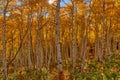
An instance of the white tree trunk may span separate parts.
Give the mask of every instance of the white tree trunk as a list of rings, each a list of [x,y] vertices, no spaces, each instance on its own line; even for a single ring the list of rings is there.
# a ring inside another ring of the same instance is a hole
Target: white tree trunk
[[[72,9],[72,55],[73,65],[73,69],[75,69],[76,65],[76,50],[75,37],[75,32],[74,19],[74,11],[75,5],[74,7],[74,2],[75,1],[71,0],[72,2],[72,6],[73,4]]]
[[[60,0],[57,0],[56,13],[56,40],[57,54],[57,58],[58,62],[57,60],[58,64],[58,68],[59,72],[62,72],[62,61],[61,54],[60,41]]]

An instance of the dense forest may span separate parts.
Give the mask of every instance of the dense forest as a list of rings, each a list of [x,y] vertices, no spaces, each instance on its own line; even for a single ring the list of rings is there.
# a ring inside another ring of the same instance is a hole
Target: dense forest
[[[0,80],[120,80],[120,0],[62,0],[0,0],[0,58]],[[64,6],[60,4],[62,2]]]

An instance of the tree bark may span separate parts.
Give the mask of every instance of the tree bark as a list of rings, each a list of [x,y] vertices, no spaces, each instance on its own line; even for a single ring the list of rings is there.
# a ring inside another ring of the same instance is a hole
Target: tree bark
[[[75,69],[76,65],[76,50],[75,37],[75,32],[74,19],[74,11],[75,5],[74,7],[74,2],[75,1],[71,0],[72,4],[72,55],[73,65],[73,69]]]
[[[101,45],[102,43],[101,48],[101,53],[99,57],[99,61],[102,62],[104,51],[104,37],[105,39],[104,34],[105,21],[105,13],[104,15],[105,8],[105,4],[104,0],[102,0],[102,22],[101,20],[102,26],[102,36]]]
[[[6,61],[7,63],[6,58],[6,34],[5,36],[6,30],[6,15],[5,17],[6,13],[4,13],[4,18],[2,26],[2,43],[3,51],[2,49],[3,57],[3,61],[4,73],[3,71],[4,76],[4,80],[8,79],[7,78],[7,70]]]
[[[28,30],[29,28],[28,35],[28,46],[27,44],[28,48],[28,65],[29,69],[32,69],[32,65],[31,56],[31,49],[32,45],[30,44],[32,44],[31,31],[31,16],[32,15],[28,14]]]
[[[8,6],[8,5],[10,1],[7,0],[7,2],[4,7],[3,17],[2,28],[2,43],[3,51],[2,49],[3,57],[3,67],[4,71],[3,72],[4,80],[7,80],[7,67],[6,54],[6,34],[5,36],[6,32],[6,14]]]
[[[82,60],[81,67],[81,71],[84,72],[84,68],[86,56],[87,51],[86,47],[87,47],[88,33],[88,17],[85,16],[85,23],[86,31],[85,40],[83,45],[83,49]]]
[[[95,59],[97,60],[98,59],[99,51],[99,37],[98,32],[99,34],[98,25],[96,21],[95,26],[96,24],[95,29]]]
[[[43,10],[41,6],[38,12],[38,17],[37,18],[38,24],[38,28],[36,36],[36,67],[37,69],[41,69],[42,67],[43,59],[42,61],[43,57],[42,44],[41,45],[42,42],[42,38],[41,40],[42,36],[41,38],[42,33],[41,35],[42,31],[41,29],[42,27],[42,21],[43,19],[41,13],[42,15],[42,10]]]
[[[61,80],[62,66],[62,62],[61,53],[61,49],[60,45],[61,47],[60,40],[60,0],[57,0],[56,13],[56,40],[57,54],[57,60],[58,64],[59,76],[59,80]]]

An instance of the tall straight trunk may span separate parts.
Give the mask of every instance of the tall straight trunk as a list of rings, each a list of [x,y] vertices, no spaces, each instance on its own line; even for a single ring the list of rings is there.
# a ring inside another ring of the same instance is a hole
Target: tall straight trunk
[[[4,68],[3,74],[4,80],[7,80],[7,65],[6,61],[7,63],[6,58],[6,34],[5,36],[6,32],[6,12],[10,1],[7,0],[7,2],[4,6],[3,12],[4,10],[3,15],[2,28],[2,43],[3,51],[2,49],[3,57],[3,70]]]
[[[95,59],[98,59],[99,51],[99,38],[98,35],[99,37],[98,32],[99,34],[98,26],[97,22],[94,24],[96,25],[95,30]]]
[[[39,68],[39,55],[38,57],[39,53],[39,40],[40,42],[39,37],[37,32],[36,39],[36,67],[37,71]]]
[[[41,37],[41,31],[38,36],[37,34],[36,41],[37,39],[36,46],[36,67],[37,69],[41,69],[43,65],[43,53],[42,40],[40,39]]]
[[[74,11],[75,5],[74,7],[74,2],[75,1],[71,0],[72,2],[72,6],[73,4],[72,9],[72,55],[73,65],[73,69],[75,69],[76,65],[76,50],[75,47],[76,49],[75,45],[76,47],[75,42],[75,32],[74,19]]]
[[[84,40],[85,38],[83,45],[83,50],[82,59],[81,68],[81,72],[85,71],[84,70],[85,61],[86,57],[87,49],[86,50],[87,45],[88,33],[88,18],[89,17],[85,16],[85,24],[86,30],[86,34]]]
[[[57,52],[57,56],[58,68],[60,75],[62,72],[62,62],[61,53],[61,49],[60,45],[61,47],[60,42],[60,0],[57,0],[56,13],[56,42]],[[61,77],[59,75],[59,80],[61,80]]]
[[[14,51],[13,52],[14,48],[13,50],[14,46],[14,37],[13,39],[14,34],[13,36],[14,33],[11,32],[11,43],[10,54],[9,53],[10,57],[8,58],[12,59],[12,58]]]
[[[78,15],[78,9],[75,10],[77,11],[74,13],[76,13],[75,24],[76,28],[75,33],[76,34],[75,37],[76,44],[75,44],[76,56],[76,61],[78,58],[77,54],[78,56],[79,54],[78,55],[79,50],[78,48],[80,47],[78,47],[79,43],[79,37],[78,39],[79,33],[78,35],[79,31],[79,28],[77,19]],[[77,5],[76,7],[77,8]]]
[[[31,16],[32,15],[28,14],[28,29],[29,27],[28,36],[28,46],[27,44],[28,48],[28,63],[29,69],[32,69],[32,65],[31,56],[31,45],[32,47],[31,43],[32,45],[31,41],[32,43],[31,38]]]
[[[38,22],[38,28],[36,36],[36,67],[37,69],[41,69],[42,67],[43,60],[41,59],[43,59],[42,55],[43,57],[42,53],[43,55],[42,47],[41,42],[42,44],[41,40],[42,41],[41,37],[42,39],[41,34],[42,36],[41,31],[42,33],[41,29],[42,25],[42,20],[43,20],[41,15],[42,13],[42,8],[41,6],[38,12],[38,18],[37,16]]]
[[[20,67],[20,68],[22,72],[22,68],[23,58],[22,53],[23,55],[23,51],[22,47],[21,47],[19,54]],[[18,26],[21,28],[19,28],[20,32],[19,35],[20,33],[19,39],[20,37],[19,41],[20,39],[20,44],[21,44],[22,40],[22,26]],[[21,46],[23,45],[24,44],[21,45]]]
[[[31,44],[29,40],[28,42],[28,46],[27,44],[28,48],[28,65],[29,69],[32,69],[32,65],[31,56]],[[30,40],[30,35],[28,35],[28,39]]]
[[[104,16],[105,8],[105,2],[106,1],[102,0],[102,19],[101,24],[102,22],[102,39],[101,43],[102,45],[101,49],[101,53],[99,57],[100,62],[102,62],[104,51],[104,33],[105,21],[105,14]]]
[[[110,41],[110,37],[111,33],[110,34],[111,23],[111,19],[110,21],[110,26],[107,26],[107,32],[106,30],[107,38],[107,54],[110,54],[111,50],[110,52],[110,43],[111,45]]]
[[[48,60],[48,45],[49,47],[48,43],[48,39],[47,41],[48,37],[48,32],[46,28],[46,36],[45,49],[46,49],[45,52],[45,63],[47,68]]]
[[[39,59],[40,57],[39,63],[40,61],[39,66],[40,70],[41,69],[43,65],[44,58],[42,57],[44,57],[43,54],[43,49],[42,45],[43,47],[42,42],[43,44],[42,39],[40,39],[40,50],[39,48],[40,52],[39,50],[40,54],[40,55]],[[42,34],[41,32],[40,34]],[[41,38],[41,35],[40,36]]]
[[[23,35],[22,37],[23,33],[23,27],[22,29],[23,25],[23,21],[22,16],[23,16],[22,11],[21,9],[21,14],[20,18],[22,22],[21,22],[19,27],[19,31],[20,37],[19,35],[20,39],[20,44],[18,45],[22,44],[20,45],[23,46],[23,43],[21,43],[23,39]],[[20,55],[20,68],[22,72],[23,62],[23,47],[21,47],[19,55]],[[19,25],[19,24],[18,23],[18,25]]]
[[[50,39],[50,53],[48,57],[47,69],[49,70],[50,64],[51,63],[52,54],[53,54],[53,46],[52,45],[53,42],[52,42],[52,38]],[[51,36],[52,37],[52,36]]]
[[[3,63],[4,73],[3,71],[4,76],[4,80],[8,79],[7,78],[7,72],[6,59],[6,34],[5,36],[6,30],[6,13],[4,9],[4,17],[2,25],[2,43],[3,51],[2,49],[3,57]]]
[[[81,39],[80,40],[80,59],[82,56],[83,50],[84,38],[84,30],[82,30],[80,34]],[[82,26],[81,29],[83,28]]]
[[[89,29],[89,24],[90,24],[90,14],[91,14],[91,10],[87,11],[87,13],[85,14],[85,18],[84,17],[85,21],[84,22],[85,22],[85,37],[84,37],[84,41],[83,41],[84,43],[82,44],[83,47],[82,48],[83,48],[83,52],[82,52],[83,54],[82,53],[81,72],[84,72],[84,65],[85,65],[86,54],[87,54],[88,29]],[[89,6],[92,3],[90,2],[90,4],[88,4],[88,3],[86,4],[86,9],[91,8]],[[92,7],[91,7],[92,8]]]

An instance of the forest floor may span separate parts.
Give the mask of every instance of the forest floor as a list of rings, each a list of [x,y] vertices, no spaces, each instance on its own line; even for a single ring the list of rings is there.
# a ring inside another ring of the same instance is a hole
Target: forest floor
[[[109,55],[104,59],[102,63],[101,63],[98,61],[94,59],[92,59],[86,60],[84,67],[84,69],[85,70],[81,71],[80,66],[80,61],[77,61],[76,69],[73,70],[72,68],[72,64],[71,61],[63,61],[63,72],[61,76],[62,80],[120,80],[120,60],[118,54],[111,54]],[[59,77],[58,71],[56,67],[52,66],[50,67],[52,68],[48,69],[44,67],[40,70],[32,69],[27,70],[23,68],[22,70],[19,68],[18,67],[15,71],[15,68],[10,66],[8,70],[8,80],[58,80],[58,75]],[[3,80],[3,76],[1,73],[0,78],[0,80]],[[2,66],[1,69],[2,71]]]

